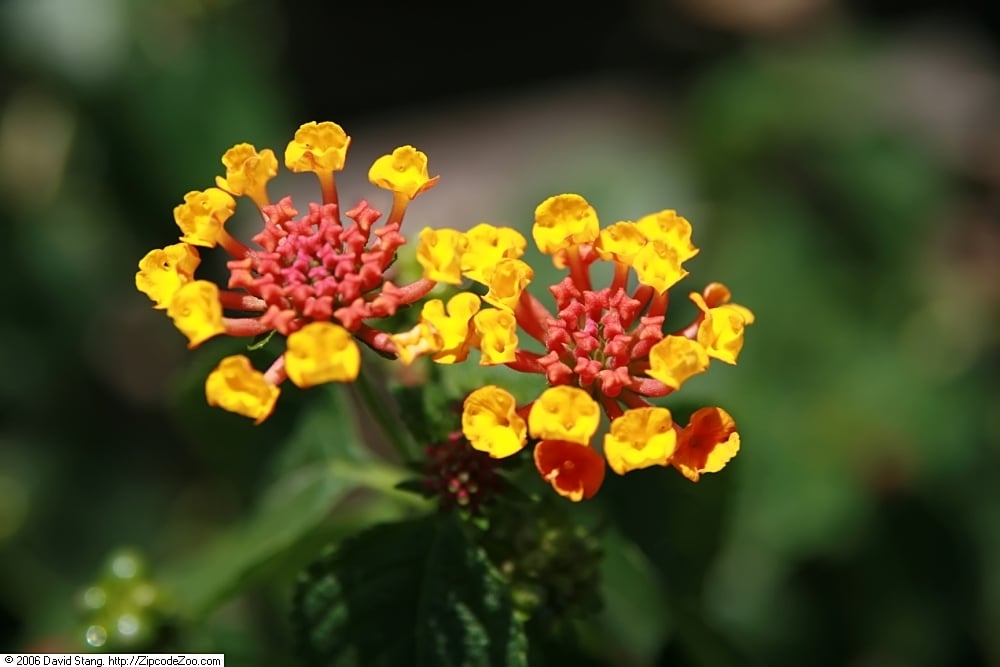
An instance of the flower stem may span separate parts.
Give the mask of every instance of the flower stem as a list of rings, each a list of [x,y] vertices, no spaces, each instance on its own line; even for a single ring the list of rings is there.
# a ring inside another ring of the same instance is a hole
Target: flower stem
[[[415,444],[409,431],[404,427],[401,419],[386,409],[385,401],[379,394],[373,385],[367,373],[362,370],[355,383],[360,398],[368,412],[378,426],[404,462],[415,461]]]

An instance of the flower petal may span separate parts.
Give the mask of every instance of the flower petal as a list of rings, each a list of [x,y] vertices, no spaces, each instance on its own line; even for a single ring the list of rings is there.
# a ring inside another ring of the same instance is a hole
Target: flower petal
[[[541,440],[534,449],[534,460],[538,471],[543,478],[550,483],[558,494],[575,502],[593,497],[602,485],[605,474],[605,463],[603,458],[589,446],[561,440]]]

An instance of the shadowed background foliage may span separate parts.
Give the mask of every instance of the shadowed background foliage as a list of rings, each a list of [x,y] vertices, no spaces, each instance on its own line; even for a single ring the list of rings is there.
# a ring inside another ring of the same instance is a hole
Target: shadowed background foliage
[[[345,200],[379,196],[364,178],[370,159],[406,142],[425,150],[442,183],[410,209],[407,225],[469,226],[483,220],[528,228],[536,202],[559,191],[581,192],[607,223],[670,207],[692,220],[701,254],[691,264],[690,290],[720,279],[757,315],[738,368],[717,368],[685,385],[685,402],[723,405],[739,423],[744,448],[728,469],[693,486],[644,471],[608,481],[600,501],[617,526],[605,549],[626,537],[639,548],[608,556],[609,653],[631,664],[1000,664],[1000,470],[997,324],[1000,301],[1000,10],[971,3],[838,2],[834,0],[637,0],[583,12],[580,3],[491,5],[447,15],[374,3],[258,2],[235,0],[12,0],[0,7],[0,175],[7,246],[0,341],[0,644],[4,650],[79,646],[81,626],[78,595],[121,546],[135,547],[152,572],[165,571],[245,514],[286,459],[316,399],[290,391],[271,420],[259,427],[203,405],[200,382],[229,344],[215,340],[195,352],[132,285],[138,258],[174,238],[171,211],[186,191],[210,185],[223,150],[241,140],[279,149],[305,120],[334,120],[354,137],[342,190]],[[179,629],[189,650],[205,647],[263,662],[287,650],[289,576],[268,576],[211,615],[203,629]],[[614,573],[616,567],[644,572],[664,585],[669,608]],[[327,540],[373,518],[347,502]],[[273,572],[294,572],[298,561],[269,566]]]

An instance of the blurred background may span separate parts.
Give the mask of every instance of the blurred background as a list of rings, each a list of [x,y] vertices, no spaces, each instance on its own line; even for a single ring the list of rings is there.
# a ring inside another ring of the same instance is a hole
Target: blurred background
[[[455,15],[379,3],[257,0],[8,0],[0,6],[0,182],[7,249],[0,294],[0,650],[76,646],[80,628],[79,591],[102,574],[116,549],[132,545],[149,565],[170,561],[236,518],[253,502],[276,444],[295,422],[295,395],[261,428],[203,405],[199,382],[220,357],[222,342],[194,351],[133,285],[138,258],[176,239],[171,211],[188,190],[210,186],[224,149],[243,140],[280,151],[302,121],[334,120],[354,137],[340,198],[387,203],[365,178],[371,159],[407,142],[427,152],[440,185],[411,206],[407,226],[468,226],[483,221],[529,228],[535,204],[553,193],[580,192],[595,206],[604,224],[674,207],[693,222],[699,254],[684,291],[718,279],[758,315],[737,368],[714,368],[685,386],[686,400],[724,406],[739,423],[744,449],[725,472],[732,488],[698,603],[714,631],[756,664],[931,665],[1000,664],[1000,392],[996,381],[1000,300],[1000,7],[991,3],[814,0],[632,0],[589,10],[579,3],[481,5]],[[218,646],[281,645],[283,617],[264,605],[227,607],[212,620]],[[725,657],[674,654],[675,662],[724,664]],[[309,194],[310,179],[288,178],[285,190]],[[657,532],[657,510],[647,507],[647,530]]]

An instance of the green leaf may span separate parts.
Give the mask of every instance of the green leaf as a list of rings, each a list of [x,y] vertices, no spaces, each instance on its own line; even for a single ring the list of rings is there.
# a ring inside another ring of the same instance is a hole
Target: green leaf
[[[759,662],[743,648],[711,624],[704,616],[701,611],[687,604],[682,603],[673,606],[671,613],[676,627],[672,640],[658,657],[656,664],[674,667],[752,667]]]
[[[614,646],[620,658],[627,656],[636,664],[651,664],[663,648],[673,623],[662,595],[661,577],[636,545],[622,538],[617,532],[611,531],[602,537],[601,585],[604,607],[600,619],[602,632],[608,644]]]
[[[522,623],[515,617],[505,581],[492,567],[483,551],[469,541],[459,521],[452,515],[437,514],[409,521],[379,525],[347,541],[308,569],[302,576],[295,596],[293,618],[300,645],[308,664],[419,665],[527,665],[527,646]]]
[[[626,477],[608,476],[602,493],[622,534],[634,542],[658,570],[671,598],[695,599],[700,596],[705,577],[721,545],[726,514],[731,501],[733,476],[732,469],[705,476],[697,483],[692,483],[674,470],[657,467],[630,472]]]
[[[249,519],[239,524],[200,551],[178,563],[164,575],[163,584],[184,614],[194,616],[200,616],[253,580],[254,571],[291,547],[310,530],[315,529],[335,503],[355,485],[349,478],[339,477],[321,468],[313,468],[291,476],[269,492],[267,502],[263,503]]]
[[[389,467],[379,461],[365,460],[364,451],[356,440],[342,392],[332,391],[321,395],[302,416],[300,429],[287,441],[277,457],[277,478],[265,492],[259,504],[247,519],[166,571],[161,582],[183,615],[198,617],[229,596],[260,580],[280,564],[290,561],[298,570],[322,548],[309,538],[343,497],[360,487],[377,488],[387,491],[404,478],[406,471]]]

